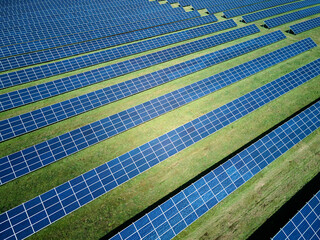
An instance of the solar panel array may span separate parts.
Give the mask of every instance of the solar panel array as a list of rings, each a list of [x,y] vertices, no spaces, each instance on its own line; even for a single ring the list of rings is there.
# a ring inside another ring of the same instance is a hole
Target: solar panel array
[[[270,0],[270,1],[258,3],[259,4],[255,4],[240,8],[233,9],[228,11],[224,12],[224,16],[227,18],[229,18],[242,15],[245,14],[257,11],[264,9],[269,8],[283,4],[290,3],[295,1],[297,0]]]
[[[261,11],[246,15],[242,16],[244,22],[248,23],[252,22],[269,17],[283,13],[284,13],[298,9],[318,4],[320,4],[320,0],[306,0],[304,1],[296,2],[289,4]]]
[[[0,142],[11,138],[63,120],[104,105],[160,85],[173,80],[187,75],[230,59],[241,55],[281,40],[286,38],[284,34],[280,31],[276,31],[242,43],[184,62],[169,67],[140,77],[117,84],[77,97],[21,115],[8,119],[0,121]],[[286,51],[284,47],[281,54]],[[284,53],[283,57],[289,54]],[[278,55],[275,59],[280,59]]]
[[[259,88],[221,107],[214,110],[131,151],[57,187],[26,202],[0,215],[0,220],[4,229],[2,233],[6,238],[13,237],[24,238],[38,231],[77,209],[160,162],[231,123],[295,88],[320,74],[320,58]],[[279,133],[283,131],[285,133],[276,137],[274,141],[275,145],[268,151],[261,151],[269,156],[258,163],[251,159],[257,155],[250,155],[245,150],[238,164],[257,164],[253,169],[248,165],[243,169],[247,171],[242,180],[248,179],[266,165],[271,162],[320,126],[320,115],[318,106],[312,115],[305,115],[297,119],[303,128],[301,129],[295,122],[280,129]],[[175,228],[178,233],[186,226],[182,224]],[[260,141],[274,143],[269,136]],[[232,185],[226,189],[232,192],[236,186]],[[262,144],[258,144],[261,150],[267,147]],[[197,213],[206,212],[200,209]],[[252,154],[259,154],[257,150]],[[220,196],[226,195],[223,191]],[[287,131],[290,136],[285,136]],[[232,180],[227,179],[226,183]]]
[[[120,232],[109,240],[149,239],[171,239],[192,223],[199,218],[240,187],[271,163],[290,149],[315,130],[320,127],[320,101],[276,129],[248,147],[200,179],[189,185],[177,194],[155,208]],[[318,209],[318,216],[314,213],[310,214],[311,221],[317,219],[316,224],[318,228],[316,231],[319,231],[319,217],[320,209]],[[313,207],[320,208],[319,201],[320,197],[312,202]],[[289,238],[282,236],[274,239],[282,240],[287,239],[300,239],[295,237]]]
[[[309,202],[307,202],[305,206],[274,236],[273,240],[296,239],[306,239],[315,240],[320,239],[320,191],[314,195]],[[320,105],[318,109],[319,112]]]
[[[253,4],[260,3],[258,2],[263,2],[264,0],[243,0],[239,1],[233,1],[228,3],[215,6],[210,6],[206,7],[207,10],[212,13],[217,13],[229,10],[246,6]]]
[[[311,19],[294,25],[290,26],[290,30],[295,34],[298,34],[315,28],[320,27],[320,17],[316,17],[318,18]]]
[[[287,23],[298,20],[299,19],[314,15],[320,13],[320,6],[316,6],[314,7],[298,11],[284,15],[270,19],[269,19],[265,21],[264,22],[267,27],[270,28],[276,27],[284,24]]]
[[[24,54],[31,52],[43,50],[50,48],[59,47],[90,40],[90,42],[77,45],[78,46],[84,46],[74,53],[79,54],[81,49],[89,51],[97,50],[113,46],[112,44],[121,44],[152,37],[184,29],[190,27],[208,23],[217,21],[214,15],[210,15],[193,19],[188,19],[184,21],[169,23],[167,25],[153,26],[152,22],[158,25],[159,20],[146,21],[142,24],[136,24],[136,29],[141,31],[134,33],[129,33],[117,36],[107,38],[109,43],[104,43],[106,39],[98,41],[98,38],[102,38],[113,35],[117,33],[121,33],[120,28],[116,27],[105,29],[101,29],[84,33],[80,33],[58,37],[51,39],[45,39],[32,42],[28,42],[10,46],[0,48],[0,57],[8,57],[13,55]],[[141,30],[141,25],[152,27],[151,29],[147,29]],[[55,56],[61,58],[67,56],[63,55]],[[132,25],[130,30],[134,29]],[[62,49],[68,49],[67,47]],[[123,25],[128,26],[129,24]],[[97,40],[92,42],[92,40]],[[94,43],[92,47],[92,43]]]
[[[244,27],[195,41],[170,48],[146,55],[96,69],[57,80],[23,89],[7,93],[0,95],[0,111],[6,110],[44,99],[70,91],[109,79],[113,78],[136,71],[180,57],[228,42],[246,36],[256,33],[260,31],[257,26],[253,25]]]
[[[23,150],[1,158],[0,184],[2,184],[61,159],[108,138],[134,127],[199,98],[229,84],[218,82],[210,82],[216,78],[212,77],[185,87],[126,110],[69,132],[62,135]],[[298,44],[294,44],[289,47],[268,55],[250,63],[257,64],[257,70],[252,70],[245,76],[250,76],[260,69],[261,64],[261,70],[289,58],[291,54],[295,55],[314,47],[315,44],[310,38]],[[233,73],[228,79],[241,79],[237,73]],[[237,72],[237,68],[231,71]],[[285,54],[286,50],[290,54]],[[248,66],[244,64],[244,69]],[[236,80],[229,82],[230,84]]]
[[[216,21],[215,16],[207,16],[209,17],[198,18],[187,21],[172,24],[130,33],[99,40],[92,42],[88,42],[78,45],[70,45],[60,48],[49,49],[44,51],[29,53],[24,55],[20,55],[0,60],[1,68],[19,68],[25,65],[31,65],[45,62],[75,55],[93,50],[97,50],[97,48],[117,46],[127,42],[131,42],[135,40],[141,40],[189,28],[198,26]],[[162,36],[144,41],[118,47],[86,55],[63,61],[28,69],[27,73],[31,75],[29,72],[48,72],[45,76],[51,76],[57,73],[51,69],[51,66],[57,67],[57,65],[62,66],[69,71],[86,67],[123,57],[149,50],[154,49],[182,41],[205,35],[217,31],[236,26],[235,22],[227,21],[220,22],[215,25],[208,25],[195,29],[190,29],[182,32],[178,32],[170,35]],[[5,79],[16,75],[18,78],[21,71],[26,76],[25,70],[14,72],[7,77],[3,77]],[[95,43],[100,43],[102,44],[95,45]],[[69,63],[70,67],[65,63]]]
[[[130,32],[132,28],[126,32],[125,28],[129,25],[124,25],[121,27],[117,26],[95,32],[90,33],[86,33],[68,36],[64,36],[58,39],[43,39],[41,42],[27,43],[17,46],[9,46],[3,50],[5,51],[8,49],[20,49],[26,45],[31,46],[37,45],[38,46],[44,46],[46,47],[54,42],[54,45],[65,45],[63,42],[67,41],[71,42],[72,45],[63,46],[63,47],[45,50],[41,52],[33,52],[22,55],[14,56],[0,60],[0,70],[3,71],[18,68],[48,61],[57,60],[63,58],[88,52],[102,49],[122,44],[144,39],[163,34],[175,31],[175,29],[179,30],[184,25],[180,23],[174,23],[167,26],[166,25],[153,28],[150,28],[139,31]],[[79,43],[75,45],[73,43],[75,37],[79,41],[78,36],[87,34],[85,38],[94,39],[91,41],[83,42]],[[200,14],[193,12],[188,13],[182,18],[185,19],[198,16]],[[157,24],[162,21],[156,20],[146,21],[144,26],[148,27],[152,21]],[[116,35],[117,32],[122,33],[122,29],[127,34]],[[142,24],[133,24],[140,29]],[[168,17],[172,19],[177,17]],[[106,36],[111,36],[108,38],[104,37]],[[152,27],[155,24],[151,24]],[[54,47],[56,46],[49,46]]]

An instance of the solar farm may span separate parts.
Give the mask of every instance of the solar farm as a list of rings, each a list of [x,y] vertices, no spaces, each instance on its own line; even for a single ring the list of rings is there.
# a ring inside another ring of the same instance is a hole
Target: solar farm
[[[69,1],[53,0],[0,0],[0,210],[0,240],[25,239],[108,239],[116,240],[166,239],[253,239],[293,239],[320,240],[320,0],[90,0]]]

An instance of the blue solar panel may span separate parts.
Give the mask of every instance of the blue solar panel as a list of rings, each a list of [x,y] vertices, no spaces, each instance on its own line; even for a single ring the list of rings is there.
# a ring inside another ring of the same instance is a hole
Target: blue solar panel
[[[311,19],[294,25],[290,26],[290,30],[295,34],[298,34],[315,28],[320,27],[320,17],[316,17],[318,18]]]
[[[211,6],[206,7],[207,10],[211,13],[216,13],[225,11],[237,8],[242,7],[249,5],[254,4],[265,1],[266,0],[243,0],[239,1],[236,1],[220,5],[216,6],[209,7]]]
[[[74,44],[65,46],[58,48],[49,49],[42,51],[29,53],[23,55],[15,56],[0,60],[0,69],[1,71],[23,67],[46,62],[51,61],[84,53],[98,50],[136,41],[153,37],[200,25],[213,22],[218,20],[213,16],[208,16],[206,17],[198,18],[155,27],[113,36],[106,38],[105,37],[91,41],[79,43],[75,45]],[[49,39],[38,42],[10,46],[2,49],[3,51],[16,49],[19,50],[23,45],[34,46],[35,43],[37,47],[40,42],[55,42],[57,39]],[[184,38],[190,39],[193,36],[197,36],[204,33],[200,32]],[[183,35],[185,33],[177,33],[173,36]],[[67,36],[68,39],[72,39],[77,36]],[[47,44],[39,46],[43,47],[47,48]],[[79,36],[86,35],[85,33],[76,35]],[[157,42],[153,38],[150,42]],[[114,30],[118,31],[117,27],[113,27]],[[196,31],[190,29],[190,33],[194,32]],[[167,39],[172,37],[166,36]],[[211,27],[207,27],[209,31]],[[91,34],[87,34],[88,38]],[[103,50],[100,54],[104,54]],[[162,46],[166,44],[163,42]],[[142,45],[145,43],[139,43]]]
[[[21,70],[5,74],[0,75],[2,82],[0,82],[1,88],[4,88],[20,84],[45,78],[86,67],[92,66],[101,63],[117,59],[118,58],[127,56],[158,48],[190,39],[234,27],[237,25],[232,19],[231,21],[225,21],[179,32],[168,35],[139,42],[107,50],[73,58],[72,60],[69,59],[54,63],[50,63],[46,65],[39,66],[25,70]],[[216,18],[210,16],[209,18],[205,17],[186,21],[176,25],[170,25],[168,29],[161,27],[156,29],[160,31],[151,31],[152,36],[158,34],[165,33],[165,31],[172,31],[208,23],[209,23]],[[107,41],[110,45],[111,41]],[[132,33],[130,37],[133,37]]]
[[[274,240],[300,239],[312,240],[316,240],[320,239],[320,191],[312,197],[310,201],[306,203],[306,204],[287,224],[277,233],[273,239]],[[320,107],[318,103],[318,112]]]
[[[269,28],[277,27],[277,26],[303,18],[320,13],[320,6],[315,6],[317,7],[314,7],[298,11],[284,15],[274,18],[264,21],[265,25]]]
[[[63,217],[118,186],[178,152],[197,142],[227,125],[246,115],[316,76],[320,74],[320,59],[318,59],[251,92],[237,99],[153,140],[94,169],[24,203],[0,215],[0,220],[3,227],[3,233],[6,237],[15,236],[22,238],[29,236]],[[217,192],[217,200],[220,200],[267,165],[300,141],[320,126],[320,119],[319,106],[310,115],[310,110],[283,125],[271,133],[278,134],[277,141],[272,141],[272,135],[261,139],[255,145],[260,151],[254,149],[254,153],[264,155],[257,161],[253,160],[254,156],[250,155],[247,149],[232,159],[231,163],[236,165],[232,168],[219,168],[214,172],[221,181],[222,188]],[[196,213],[200,215],[208,210],[196,207]],[[175,228],[176,234],[188,225],[180,225]],[[265,145],[261,143],[276,144],[266,151],[269,144]],[[235,178],[223,177],[228,173]],[[189,217],[190,223],[196,219]],[[297,119],[301,127],[297,127]],[[215,175],[211,175],[211,179],[215,179]],[[170,223],[175,225],[175,220]]]
[[[17,136],[57,122],[110,103],[157,86],[200,70],[227,60],[236,57],[254,50],[281,40],[287,37],[279,30],[239,44],[181,63],[128,81],[117,84],[80,96],[49,106],[25,114],[1,121],[0,122],[0,142]],[[284,48],[275,52],[273,57],[280,60],[278,52],[283,60],[287,56],[292,57],[290,49]],[[294,51],[294,55],[299,53]],[[296,44],[292,47],[295,48]]]
[[[87,30],[89,35],[93,29],[97,31],[93,32],[91,38],[94,37],[96,32],[103,34],[103,33],[107,36],[133,31],[165,24],[200,16],[198,12],[194,11],[192,12],[183,12],[180,14],[170,15],[159,18],[151,19],[139,22],[140,23],[133,23],[126,26],[126,24],[123,25],[110,27],[106,29],[107,24],[109,23],[108,21],[104,22],[92,24],[92,26],[85,29],[80,29],[81,26],[77,26],[71,29],[74,29],[67,34],[75,34],[80,33]],[[0,45],[5,46],[14,44],[18,44],[32,41],[43,40],[47,38],[51,38],[58,37],[64,35],[59,33],[55,34],[54,35],[54,31],[51,35],[41,32],[34,32],[31,34],[24,34],[9,36],[11,35],[5,36],[0,37]],[[72,39],[72,35],[68,38],[66,36],[62,39],[68,39]],[[96,29],[101,28],[101,31]]]
[[[246,27],[241,28],[202,39],[163,50],[158,52],[153,53],[100,68],[89,71],[50,82],[0,95],[1,111],[20,106],[33,102],[57,95],[99,82],[116,77],[164,62],[215,46],[227,42],[256,33],[260,31],[254,24]]]
[[[73,20],[70,22],[65,22],[69,25],[75,19],[81,20],[81,18],[87,19],[89,17],[104,14],[103,18],[117,17],[116,19],[122,18],[125,16],[133,16],[133,14],[140,14],[134,16],[157,14],[159,13],[152,13],[151,9],[158,9],[163,11],[173,9],[169,4],[159,5],[154,2],[153,1],[151,5],[139,4],[131,4],[129,3],[123,6],[122,5],[120,10],[119,7],[113,6],[115,7],[107,7],[99,5],[99,8],[92,8],[84,10],[76,11],[69,11],[63,8],[62,14],[60,10],[57,11],[53,10],[56,13],[52,15],[48,14],[40,15],[37,13],[31,12],[27,14],[13,15],[6,15],[1,17],[1,21],[0,25],[2,29],[6,28],[10,28],[14,26],[36,25],[41,23],[46,25],[44,26],[39,25],[41,28],[45,28],[52,24],[55,25],[56,22],[68,20]]]
[[[104,23],[106,24],[99,29],[98,29],[87,32],[77,33],[70,35],[57,37],[48,39],[44,39],[31,42],[22,43],[14,45],[3,47],[0,48],[0,57],[7,57],[15,55],[28,53],[30,52],[43,50],[56,47],[79,43],[83,41],[87,41],[98,40],[98,38],[102,38],[113,35],[123,33],[123,31],[129,32],[135,30],[140,30],[142,31],[139,33],[145,33],[144,39],[151,30],[142,30],[142,28],[146,28],[155,27],[152,29],[165,29],[166,26],[157,26],[163,24],[172,24],[167,26],[175,29],[179,23],[171,23],[176,17],[168,17],[149,20],[145,21],[142,23],[136,24],[135,22],[140,20],[136,17],[129,17],[120,20],[126,25],[115,29],[115,26],[119,25],[119,20],[110,20]],[[99,43],[103,41],[96,41],[94,45],[99,45],[95,48],[100,49],[104,47],[104,45]],[[199,21],[205,21],[204,19],[214,18],[214,16],[204,18],[199,18],[198,22]],[[192,16],[188,14],[179,16],[180,17],[185,17]],[[140,39],[135,39],[129,34],[133,40],[138,40]],[[180,22],[181,27],[185,22]],[[143,15],[139,15],[143,20]],[[122,36],[118,38],[114,38],[120,40]],[[192,21],[193,20],[186,20],[186,22]],[[125,42],[129,42],[128,38]],[[105,45],[106,48],[110,45]],[[106,25],[109,28],[105,28]]]
[[[282,6],[277,7],[254,13],[243,16],[242,17],[244,21],[244,22],[248,23],[252,22],[269,17],[294,10],[301,8],[318,4],[320,4],[320,0],[304,0],[306,1],[297,2],[289,4]]]
[[[124,31],[130,30],[130,25],[125,29],[120,25],[131,23],[137,23],[138,21],[142,21],[149,20],[166,16],[181,14],[186,13],[179,8],[175,9],[161,10],[161,12],[155,12],[147,13],[136,15],[125,15],[124,14],[125,18],[121,17],[119,12],[119,18],[113,19],[108,18],[103,15],[91,16],[87,17],[77,18],[68,19],[63,21],[47,22],[41,22],[36,24],[24,25],[23,24],[17,25],[6,24],[0,32],[0,37],[2,38],[8,36],[8,39],[13,39],[17,36],[21,39],[31,39],[29,40],[48,38],[60,36],[69,34],[73,34],[86,31],[90,31],[113,26],[118,26],[119,30]],[[143,22],[140,22],[142,29],[144,25]],[[132,31],[137,29],[136,25]],[[19,37],[20,34],[24,37]],[[22,22],[26,22],[25,20]]]
[[[278,54],[271,54],[250,63],[258,63],[255,70],[251,70],[244,76],[239,74],[236,67],[227,73],[232,73],[227,79],[233,79],[233,81],[225,82],[221,82],[220,75],[215,76],[185,87],[121,112],[111,116],[92,123],[62,135],[2,158],[1,161],[0,182],[4,183],[26,174],[81,150],[113,136],[168,112],[199,98],[216,90],[241,79],[246,76],[249,76],[257,72],[261,64],[266,68],[270,65],[280,63],[282,56]],[[285,49],[294,51],[300,48],[305,49],[305,45],[296,44],[293,48]],[[54,117],[50,108],[44,115]],[[25,116],[27,121],[32,116]],[[265,61],[265,63],[260,63],[259,61]],[[283,60],[287,59],[289,57],[284,57]],[[19,121],[18,116],[15,120]],[[224,72],[221,76],[225,76]]]
[[[272,1],[262,2],[257,4],[251,5],[245,7],[234,9],[224,12],[224,16],[227,18],[238,16],[252,12],[258,11],[264,9],[269,8],[280,5],[296,1],[297,0],[270,0]]]
[[[316,129],[320,127],[320,102],[318,102],[288,121],[247,148],[198,180],[189,185],[177,194],[150,211],[141,218],[133,223],[110,239],[111,240],[148,239],[171,239],[195,221],[244,184],[271,163],[286,152]],[[308,208],[308,213],[317,226],[320,226],[320,218]],[[312,202],[319,209],[318,216],[320,212],[319,197]],[[297,237],[288,238],[282,236],[276,240],[293,239],[300,239]]]

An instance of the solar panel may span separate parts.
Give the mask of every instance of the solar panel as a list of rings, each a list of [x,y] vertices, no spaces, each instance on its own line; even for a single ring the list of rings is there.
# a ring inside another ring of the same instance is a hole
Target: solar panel
[[[318,18],[311,19],[294,25],[290,26],[290,30],[295,34],[298,34],[312,29],[316,28],[320,26],[320,17],[316,17]]]
[[[95,51],[127,43],[129,43],[169,33],[204,24],[213,22],[218,20],[213,16],[207,16],[209,17],[198,18],[155,27],[132,32],[128,32],[124,34],[100,38],[90,41],[83,42],[46,50],[29,53],[22,55],[14,56],[0,60],[0,71],[9,70],[46,62],[68,57],[93,51]],[[6,55],[8,53],[4,51],[10,50],[10,54],[18,51],[20,52],[21,48],[26,46],[31,47],[36,46],[37,49],[42,48],[48,48],[47,43],[57,44],[57,39],[47,39],[42,41],[9,46],[4,48],[0,48]],[[83,33],[65,37],[70,40],[76,41],[87,33]],[[91,34],[87,34],[85,38],[91,38]],[[118,31],[118,27],[113,27],[112,30]],[[103,34],[104,30],[101,30],[99,34]],[[26,48],[24,51],[30,50],[30,48]],[[63,38],[58,40],[67,40]],[[44,46],[41,44],[45,42]],[[179,34],[183,36],[183,33]],[[179,35],[177,34],[173,36]]]
[[[132,59],[89,71],[50,82],[15,91],[0,95],[0,110],[2,111],[6,110],[57,95],[99,82],[126,74],[177,58],[227,42],[256,33],[260,31],[254,24],[246,27],[241,28],[202,39],[163,50],[153,53]]]
[[[296,2],[282,6],[277,7],[250,14],[243,16],[242,17],[244,22],[248,23],[252,22],[269,17],[294,10],[301,8],[318,4],[320,4],[320,0],[306,0],[304,1]]]
[[[312,197],[310,201],[306,203],[304,207],[274,236],[273,240],[296,239],[306,239],[315,240],[320,239],[320,191]],[[318,112],[320,107],[318,103]]]
[[[296,1],[297,0],[270,0],[272,1],[263,2],[256,4],[247,6],[240,8],[234,9],[224,12],[224,16],[227,18],[229,18],[242,15],[245,14],[257,11],[264,9],[269,8],[280,5]]]
[[[198,180],[189,185],[174,196],[150,211],[141,218],[134,222],[110,239],[111,240],[148,239],[171,239],[207,212],[249,180],[255,175],[306,137],[316,129],[320,127],[320,102],[317,102],[306,110],[299,114],[254,143],[221,165]],[[313,220],[317,220],[315,225],[320,226],[320,220],[312,210],[308,206],[307,210]],[[319,196],[312,202],[318,209],[320,214]],[[297,237],[287,238],[286,236],[281,236],[278,240],[291,239],[300,239]],[[312,239],[306,237],[302,239]]]
[[[1,161],[0,181],[4,183],[26,174],[81,150],[90,146],[152,119],[201,97],[227,85],[233,82],[221,82],[220,74],[218,75],[185,87],[121,112],[82,127],[65,134],[2,158]],[[302,51],[294,49],[309,49],[308,45],[314,45],[311,39],[304,40],[305,44],[295,44],[281,50],[263,57],[248,64],[257,64],[255,71],[252,70],[244,76],[239,73],[237,68],[231,69],[230,76],[226,79],[237,79],[233,81],[238,81],[244,77],[249,76],[259,70],[261,65],[265,68],[289,58],[287,53],[283,56],[278,54],[290,50],[296,53]],[[53,116],[51,108],[43,114],[47,117]],[[32,117],[24,115],[27,120]],[[219,79],[216,83],[216,76]],[[244,68],[248,67],[247,63]],[[18,116],[15,121],[19,120]]]
[[[61,61],[62,62],[52,63],[36,67],[0,75],[2,82],[0,82],[0,87],[4,88],[56,75],[82,68],[113,60],[119,58],[158,48],[182,41],[190,39],[234,27],[237,24],[233,21],[225,21],[197,28],[171,34],[172,35],[163,36],[132,44],[115,48],[78,57]],[[157,28],[157,31],[151,30],[151,34],[155,35],[171,31],[178,30],[211,22],[215,17],[211,17],[198,18],[186,21],[179,24],[176,24],[165,27]],[[131,40],[136,33],[130,37]],[[108,43],[112,44],[109,39]]]
[[[320,74],[320,58],[255,90],[233,101],[171,131],[131,151],[73,179],[12,209],[1,214],[0,219],[2,226],[5,226],[2,233],[5,237],[16,236],[20,239],[31,235],[102,195],[143,172],[162,161],[213,133],[227,125],[246,115],[314,77]],[[242,180],[236,181],[238,185],[249,179],[262,168],[267,165],[320,126],[320,119],[319,106],[312,114],[297,118],[299,122],[304,121],[306,128],[301,122],[304,132],[297,127],[295,121],[282,125],[275,133],[290,133],[282,141],[277,138],[276,146],[267,151],[262,151],[267,147],[260,143],[273,143],[268,136],[257,142],[257,148],[261,149],[260,154],[268,153],[269,156],[258,163],[252,160],[255,155],[249,155],[247,149],[237,156],[233,161],[240,169],[245,170]],[[224,179],[220,176],[223,181],[226,190],[232,192],[236,186],[227,186],[230,179]],[[227,193],[223,192],[217,195],[218,199],[225,197]],[[278,137],[283,138],[283,134]],[[223,168],[218,168],[220,172]],[[184,228],[179,227],[180,231]],[[257,155],[259,152],[254,151]]]
[[[63,9],[51,9],[53,14],[46,12],[38,12],[31,12],[18,15],[9,15],[7,14],[1,17],[1,25],[4,29],[4,27],[21,26],[33,24],[46,23],[51,23],[55,21],[59,21],[74,18],[86,17],[103,13],[117,12],[118,18],[124,16],[134,13],[144,14],[152,12],[148,9],[155,9],[168,10],[173,8],[168,4],[161,5],[154,2],[149,2],[152,4],[146,5],[142,3],[137,4],[129,2],[125,5],[121,5],[121,9],[116,6],[104,6],[100,5],[96,8],[83,9],[79,10],[75,9],[75,11]],[[114,15],[109,15],[108,14],[109,18]],[[132,12],[127,12],[130,10]]]
[[[12,37],[23,34],[27,36],[34,35],[37,31],[38,38],[59,36],[68,34],[72,34],[102,28],[110,27],[109,23],[114,22],[113,26],[119,26],[123,24],[133,23],[139,21],[148,20],[156,18],[160,18],[166,16],[185,13],[183,9],[177,8],[173,8],[166,10],[162,10],[158,12],[139,13],[139,15],[130,14],[122,15],[119,11],[118,18],[111,18],[104,12],[100,14],[93,15],[67,19],[65,20],[57,20],[52,22],[48,21],[43,21],[38,23],[34,23],[28,24],[26,20],[22,20],[16,23],[1,23],[2,28],[0,31],[0,37],[11,35]],[[131,18],[131,22],[127,21]],[[23,24],[19,22],[25,22]]]
[[[316,6],[314,7],[298,11],[284,15],[264,21],[265,25],[269,28],[271,28],[276,27],[289,22],[295,21],[299,19],[314,15],[320,13],[320,6]]]
[[[254,4],[265,1],[266,0],[242,0],[240,1],[236,1],[220,5],[216,6],[209,6],[205,8],[211,13],[217,13],[233,9],[246,6],[249,5]]]
[[[208,67],[268,45],[286,38],[284,34],[279,30],[259,37],[200,57],[145,75],[117,84],[80,96],[18,116],[0,121],[0,142],[52,124],[107,104],[160,85],[195,72]],[[286,56],[293,57],[284,51],[291,51],[285,48],[274,52],[273,58],[279,59],[279,52],[284,60]]]
[[[66,34],[76,34],[80,32],[95,30],[101,28],[100,32],[106,31],[108,36],[121,33],[125,33],[125,32],[138,30],[140,29],[152,27],[181,20],[183,20],[195,17],[199,17],[200,15],[198,12],[194,11],[192,12],[183,12],[180,14],[170,15],[159,18],[152,19],[139,22],[140,25],[136,25],[139,23],[129,25],[127,29],[125,25],[120,25],[112,27],[106,29],[108,22],[104,22],[92,24],[86,28],[79,28],[82,26],[74,27],[70,27],[70,31]],[[42,40],[47,38],[60,37],[64,34],[51,32],[53,33],[49,35],[43,32],[34,32],[31,34],[24,34],[9,36],[11,35],[5,36],[0,37],[0,47],[5,46],[33,41]]]

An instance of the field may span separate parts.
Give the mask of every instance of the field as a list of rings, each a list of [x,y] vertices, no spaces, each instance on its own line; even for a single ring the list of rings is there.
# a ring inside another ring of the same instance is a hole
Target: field
[[[97,239],[113,231],[149,207],[157,205],[185,184],[212,166],[216,166],[246,145],[320,97],[320,75],[232,124],[161,163],[133,179],[65,217],[30,237],[30,239]],[[77,176],[157,137],[189,121],[206,113],[320,57],[320,51],[318,47],[283,62],[177,109],[111,138],[4,185],[0,187],[0,209],[2,213],[51,189]],[[246,239],[300,189],[320,172],[320,129],[318,129],[229,196],[177,236],[178,239]],[[60,95],[1,113],[0,120],[18,115],[136,77],[243,42],[278,29],[282,30],[288,38],[263,48],[135,95],[7,141],[0,143],[0,152],[2,157],[121,111],[185,86],[305,38],[310,37],[320,46],[320,29],[316,28],[298,35],[285,32],[292,24],[319,16],[314,16],[286,24],[271,30],[264,28],[262,24],[263,20],[254,22],[262,32],[142,70]],[[73,72],[1,90],[0,94],[24,88],[115,63],[161,50],[157,49]],[[239,28],[248,25],[240,21],[239,16],[235,20]],[[194,39],[169,46],[170,47],[193,41]],[[216,14],[220,21],[224,20],[220,14]]]

